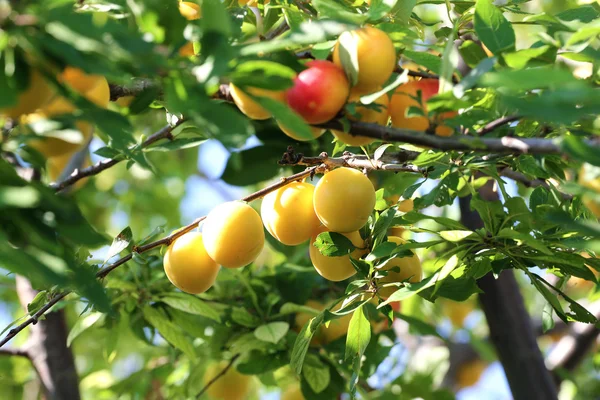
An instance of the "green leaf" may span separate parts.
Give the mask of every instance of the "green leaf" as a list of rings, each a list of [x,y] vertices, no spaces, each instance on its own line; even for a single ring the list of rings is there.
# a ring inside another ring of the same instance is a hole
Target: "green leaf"
[[[262,374],[279,369],[287,364],[287,358],[285,353],[267,354],[261,351],[253,350],[243,355],[236,366],[236,370],[242,374],[251,375],[257,375]]]
[[[438,217],[422,214],[415,211],[410,211],[412,212],[407,213],[400,217],[396,217],[393,222],[393,225],[413,225],[420,221],[425,220],[431,220],[445,227],[450,228],[454,230],[468,230],[465,226],[459,222],[449,218],[443,217]]]
[[[507,53],[503,56],[506,63],[509,67],[516,69],[522,69],[532,60],[542,56],[552,49],[549,45],[545,45],[535,48],[525,49],[510,53]]]
[[[279,172],[280,168],[277,163],[281,157],[281,148],[274,145],[263,145],[232,153],[229,158],[224,171],[220,178],[230,185],[245,186],[262,182],[275,177]]]
[[[317,237],[315,241],[312,245],[317,248],[322,255],[329,257],[339,257],[347,255],[356,249],[352,242],[345,236],[339,233],[333,232],[322,232]]]
[[[415,62],[415,63],[423,66],[433,73],[438,74],[440,73],[442,62],[440,58],[432,54],[425,52],[421,52],[409,50],[404,50],[403,55],[407,58]]]
[[[505,214],[502,203],[499,201],[487,201],[481,198],[479,194],[472,197],[470,204],[472,209],[476,210],[479,214],[484,223],[485,227],[490,233],[495,234],[505,216]]]
[[[547,66],[517,70],[505,70],[498,72],[490,72],[482,76],[480,80],[481,85],[490,87],[508,89],[520,92],[536,89],[560,86],[577,82],[576,78],[568,70],[560,69],[553,65]]]
[[[240,325],[251,328],[254,328],[260,325],[261,322],[259,318],[254,315],[250,314],[245,308],[239,307],[233,307],[231,316],[233,321]]]
[[[495,6],[491,0],[477,0],[475,8],[474,21],[474,28],[478,37],[493,54],[497,55],[505,51],[514,49],[516,41],[515,33],[511,23],[506,19],[501,11]]]
[[[194,347],[187,337],[183,333],[178,326],[175,325],[170,321],[160,312],[149,306],[147,306],[142,309],[144,317],[148,323],[156,328],[163,338],[165,338],[169,343],[183,352],[188,357],[193,360],[197,359]]]
[[[368,15],[356,13],[338,3],[331,0],[315,0],[309,3],[318,11],[320,19],[329,18],[333,20],[359,25],[361,25],[368,19]]]
[[[270,98],[251,96],[254,100],[271,113],[281,126],[292,132],[300,138],[306,140],[314,140],[314,136],[311,129],[298,114],[291,110],[288,106],[281,102]]]
[[[459,264],[459,260],[456,254],[447,260],[443,267],[440,270],[438,275],[433,293],[434,296],[439,289],[440,289],[444,281],[456,268]]]
[[[371,326],[364,310],[363,306],[359,306],[354,312],[350,321],[347,336],[346,342],[345,359],[348,360],[356,357],[361,358],[371,338]]]
[[[414,8],[417,4],[417,0],[402,0],[394,2],[396,3],[391,13],[395,18],[401,25],[408,25],[411,16]],[[387,3],[387,1],[384,2]]]
[[[112,243],[105,258],[104,263],[105,264],[113,257],[117,255],[124,250],[133,242],[132,237],[132,232],[130,227],[126,227],[114,238]]]
[[[260,60],[251,60],[239,64],[234,72],[230,77],[231,81],[237,86],[242,88],[246,86],[274,90],[284,90],[293,86],[293,79],[297,73],[291,68],[274,61]]]
[[[449,231],[440,231],[439,234],[442,238],[448,241],[453,242],[459,242],[472,235],[475,232],[468,230],[453,230]]]
[[[465,62],[470,68],[474,68],[481,62],[487,58],[486,54],[482,47],[478,44],[471,40],[465,40],[459,47],[459,51],[462,57]]]
[[[324,391],[329,385],[331,378],[329,367],[322,362],[317,356],[310,354],[305,359],[302,375],[313,391],[318,394]]]
[[[188,313],[205,317],[220,323],[221,321],[221,316],[218,310],[195,296],[181,293],[170,293],[165,296],[160,298],[160,301],[174,308]]]
[[[103,318],[104,314],[98,312],[94,312],[82,317],[80,317],[75,323],[71,329],[67,338],[67,347],[70,347],[73,340],[86,330],[88,329],[98,322]]]
[[[232,33],[231,19],[223,4],[217,0],[204,0],[201,2],[202,6],[202,17],[200,20],[201,25],[204,32],[213,31],[221,33],[224,37],[231,37]]]
[[[595,146],[593,147],[585,143],[583,139],[578,137],[572,136],[565,136],[561,143],[561,149],[568,154],[569,154],[575,159],[582,161],[584,161],[596,166],[600,166],[600,155]]]
[[[525,233],[518,232],[510,228],[504,228],[495,236],[499,239],[504,238],[512,239],[520,242],[543,253],[548,255],[552,255],[554,253],[544,245],[541,241],[530,235]]]
[[[302,371],[304,361],[312,338],[323,321],[324,317],[324,313],[320,313],[319,315],[310,319],[303,327],[297,337],[292,351],[290,364],[294,372],[299,376]]]
[[[263,341],[272,343],[276,344],[285,336],[289,329],[289,324],[286,322],[274,322],[262,325],[255,329],[254,334],[256,338]]]
[[[31,302],[27,304],[27,311],[29,315],[33,315],[38,311],[47,303],[49,294],[47,290],[42,290],[37,293],[35,297],[31,300]]]
[[[340,60],[345,73],[349,80],[351,85],[352,86],[356,85],[358,81],[359,68],[357,47],[359,38],[352,32],[348,31],[339,36],[339,45],[338,47]]]

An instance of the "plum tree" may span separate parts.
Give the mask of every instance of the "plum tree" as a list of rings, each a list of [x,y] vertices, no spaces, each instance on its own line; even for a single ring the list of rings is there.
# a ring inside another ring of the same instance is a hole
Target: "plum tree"
[[[234,366],[229,366],[229,361],[223,361],[219,362],[215,362],[208,366],[203,378],[204,384],[206,385],[228,367],[226,372],[216,380],[213,384],[208,387],[207,392],[208,396],[213,400],[242,400],[246,399],[251,389],[252,380],[250,376],[239,373]]]
[[[234,102],[241,112],[252,119],[259,120],[269,119],[272,115],[255,101],[247,94],[233,84],[230,84],[230,93]],[[260,97],[268,97],[275,100],[284,101],[284,91],[275,91],[256,88],[245,88],[252,95]]]
[[[351,120],[355,120],[367,123],[374,123],[385,126],[387,124],[389,117],[388,111],[389,101],[387,94],[382,95],[369,105],[368,106],[360,105],[360,92],[352,91],[347,103],[359,103],[354,108],[354,113],[349,114],[348,117]],[[339,130],[332,130],[333,135],[339,140],[349,146],[364,146],[374,142],[376,140],[368,137],[354,136]]]
[[[341,281],[353,276],[356,272],[349,258],[351,257],[358,259],[369,250],[365,248],[365,244],[358,231],[342,233],[345,237],[349,239],[356,248],[353,252],[348,255],[332,257],[325,256],[314,246],[309,246],[310,259],[314,267],[319,274],[326,279],[332,281]],[[314,243],[318,235],[318,233],[311,238],[311,243]]]
[[[263,249],[265,238],[262,221],[259,215],[252,207],[245,203],[237,201],[224,203],[214,208],[207,216],[203,225],[204,244],[208,255],[220,265],[226,268],[239,268],[247,265],[256,259]]]
[[[346,46],[346,43],[352,43],[353,46],[351,50],[355,50],[358,63],[358,75],[357,82],[354,88],[358,91],[365,93],[369,92],[382,85],[389,79],[395,67],[396,61],[396,54],[393,42],[387,34],[381,30],[371,26],[366,27],[351,31],[345,32],[341,35],[334,48],[333,55],[333,60],[336,65],[342,66],[342,59],[340,53],[340,46]]]
[[[282,243],[291,246],[300,244],[310,239],[320,226],[320,222],[315,213],[313,203],[314,186],[305,182],[294,182],[271,193],[264,197],[261,207],[261,216],[266,229],[274,237]]]
[[[366,224],[375,204],[376,197],[373,185],[369,179],[359,171],[349,168],[339,168],[325,174],[317,184],[314,193],[314,210],[320,221],[331,231],[345,233],[357,231]]]
[[[406,257],[400,257],[392,258],[379,269],[382,271],[386,271],[387,275],[378,280],[378,285],[383,285],[391,283],[398,283],[406,281],[414,283],[416,282],[420,282],[422,278],[422,268],[420,260],[417,255],[413,254],[412,256]],[[398,289],[396,286],[380,287],[377,293],[383,298],[387,298]],[[399,237],[388,236],[388,241],[398,245],[406,243],[406,240]]]
[[[287,104],[305,120],[308,124],[317,124],[326,122],[332,119],[342,109],[348,98],[350,89],[348,80],[343,70],[331,62],[322,60],[314,60],[306,63],[307,68],[298,74],[294,80],[294,84],[292,88],[288,89],[285,93]]]
[[[399,86],[392,96],[390,103],[389,110],[393,126],[401,128],[423,131],[428,130],[431,124],[428,115],[426,103],[430,98],[438,93],[439,81],[436,79],[422,79],[418,81],[411,81]],[[446,112],[436,116],[434,122],[436,126],[435,130],[435,134],[441,136],[451,136],[454,130],[444,124],[444,120],[452,117],[457,114],[453,112]],[[423,115],[407,115],[411,107],[421,110]]]
[[[197,294],[202,293],[209,289],[215,282],[219,269],[219,265],[212,259],[208,255],[205,248],[202,234],[198,232],[189,232],[178,238],[170,245],[165,253],[163,262],[165,273],[173,285],[185,292],[193,294]]]

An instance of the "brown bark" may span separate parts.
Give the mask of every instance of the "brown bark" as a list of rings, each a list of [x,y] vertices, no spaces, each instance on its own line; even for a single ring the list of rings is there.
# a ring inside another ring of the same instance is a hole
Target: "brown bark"
[[[479,280],[478,284],[484,293],[479,296],[479,301],[486,317],[490,332],[490,339],[494,345],[499,359],[503,366],[514,400],[548,400],[557,399],[557,389],[551,374],[545,366],[544,360],[537,343],[533,325],[527,312],[516,280],[512,270],[504,270],[496,280],[491,272]],[[470,197],[460,199],[461,217],[463,224],[472,230],[481,228],[483,224],[478,214],[470,209]],[[492,200],[497,195],[484,187],[481,194],[487,200]]]
[[[43,387],[46,400],[80,400],[79,382],[72,352],[66,345],[68,333],[64,312],[60,310],[46,314],[44,319],[31,326],[30,336],[25,347],[33,365],[37,372]],[[33,300],[37,293],[29,281],[21,276],[17,276],[17,291],[20,301],[24,308]]]

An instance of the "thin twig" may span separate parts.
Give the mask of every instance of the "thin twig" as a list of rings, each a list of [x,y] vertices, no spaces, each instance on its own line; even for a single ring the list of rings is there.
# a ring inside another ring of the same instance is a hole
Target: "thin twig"
[[[232,367],[234,363],[240,356],[240,354],[236,354],[231,358],[229,362],[219,373],[206,383],[206,384],[201,391],[197,394],[196,398],[200,398],[209,388],[212,385],[219,379],[226,374],[228,370]]]
[[[292,182],[300,180],[313,175],[326,169],[324,165],[319,165],[308,168],[301,172],[281,179],[277,182],[251,194],[241,199],[243,201],[250,202],[260,198]],[[57,294],[32,316],[22,323],[9,331],[5,338],[0,341],[0,348],[24,329],[31,324],[35,324],[39,318],[70,293],[70,291],[66,291],[61,293]],[[166,237],[142,246],[134,246],[133,252],[140,254],[161,246],[170,244],[173,240],[194,229],[205,219],[204,215],[188,225]],[[132,259],[134,253],[130,253],[116,261],[112,264],[98,271],[95,276],[99,279],[102,279],[115,269]]]
[[[24,350],[16,348],[9,348],[7,349],[0,349],[0,356],[14,356],[30,358],[30,356],[28,352]]]
[[[520,120],[523,117],[516,115],[508,116],[497,119],[491,122],[486,125],[480,130],[477,133],[478,136],[483,136],[493,131],[504,125]]]
[[[331,169],[342,167],[348,167],[363,170],[381,170],[395,172],[401,172],[418,173],[426,176],[428,170],[406,163],[407,160],[416,158],[419,153],[406,151],[385,155],[377,160],[370,158],[365,155],[357,155],[346,151],[341,157],[330,157],[324,152],[316,157],[306,157],[300,153],[295,153],[291,145],[287,151],[279,162],[280,165],[303,165],[307,166],[324,165]]]
[[[50,187],[54,189],[58,192],[74,184],[83,178],[95,175],[125,160],[125,158],[115,158],[103,160],[89,167],[81,169],[75,169],[69,177],[58,183],[51,184]],[[162,128],[158,131],[150,136],[138,146],[145,148],[162,139],[173,139],[172,131],[186,120],[180,119],[175,125],[168,125]],[[139,145],[131,146],[132,150]]]

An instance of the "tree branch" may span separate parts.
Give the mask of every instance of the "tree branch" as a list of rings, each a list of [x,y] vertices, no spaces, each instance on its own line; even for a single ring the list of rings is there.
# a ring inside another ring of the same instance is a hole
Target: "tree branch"
[[[500,127],[519,120],[523,117],[516,115],[512,115],[514,116],[509,116],[500,118],[491,122],[486,125],[482,129],[477,132],[478,136],[483,136],[491,132],[492,132]]]
[[[295,153],[291,145],[278,163],[281,165],[303,165],[307,166],[324,165],[331,169],[342,167],[347,167],[365,170],[381,170],[395,172],[403,172],[418,173],[426,176],[428,170],[408,164],[404,160],[414,159],[420,153],[409,151],[404,151],[382,156],[380,159],[376,160],[364,155],[359,155],[348,152],[344,152],[343,157],[330,157],[324,152],[316,157],[306,157],[300,153]]]
[[[241,200],[246,202],[250,202],[263,197],[269,193],[274,191],[292,182],[301,180],[307,177],[311,177],[315,174],[325,171],[327,167],[323,165],[318,165],[306,169],[305,171],[280,179],[280,181],[270,185],[243,198]],[[55,295],[43,306],[37,312],[22,323],[9,331],[5,337],[0,342],[0,348],[8,342],[29,325],[37,323],[40,317],[50,310],[53,306],[67,296],[71,292],[65,291]],[[140,246],[134,246],[132,251],[140,254],[161,246],[170,244],[177,238],[194,229],[206,218],[204,216],[197,219],[193,222],[168,236],[153,242]],[[104,268],[97,271],[96,276],[98,279],[102,279],[115,269],[132,259],[134,253],[130,253]]]
[[[0,349],[0,356],[14,356],[30,358],[28,351],[22,349],[16,348],[10,348],[6,349]]]
[[[354,136],[363,136],[390,142],[401,142],[447,151],[460,151],[489,152],[501,154],[562,154],[558,139],[526,138],[505,137],[501,138],[485,138],[470,136],[460,136],[442,137],[415,130],[395,128],[369,123],[350,121],[349,133]],[[343,125],[340,121],[334,120],[317,126],[326,129],[345,130]],[[588,141],[590,145],[598,147],[594,142]]]
[[[206,384],[201,391],[197,394],[196,398],[200,398],[216,381],[226,374],[228,370],[232,367],[234,363],[240,356],[240,354],[237,354],[232,357],[227,365],[214,377],[209,381]]]
[[[95,175],[125,160],[124,158],[116,158],[103,160],[89,167],[81,169],[75,169],[69,177],[60,182],[51,184],[50,187],[59,192],[72,185],[84,178]],[[150,136],[138,146],[145,148],[162,139],[173,140],[172,131],[186,120],[180,119],[175,125],[168,125]],[[131,150],[135,149],[138,145],[130,147]]]

